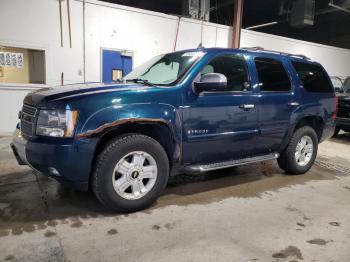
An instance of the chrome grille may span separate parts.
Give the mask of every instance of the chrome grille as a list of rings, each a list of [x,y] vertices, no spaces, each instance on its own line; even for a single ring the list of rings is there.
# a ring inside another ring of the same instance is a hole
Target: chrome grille
[[[33,136],[35,133],[35,128],[37,113],[37,109],[34,107],[24,104],[22,108],[22,110],[20,114],[21,126],[21,130],[23,134],[29,136]]]
[[[22,110],[23,113],[34,116],[36,113],[36,108],[31,106],[25,105],[23,105]]]

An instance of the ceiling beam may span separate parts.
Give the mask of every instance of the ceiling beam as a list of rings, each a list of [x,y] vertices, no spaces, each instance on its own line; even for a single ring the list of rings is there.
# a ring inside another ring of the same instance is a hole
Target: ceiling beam
[[[234,10],[233,23],[232,42],[232,48],[239,48],[240,46],[241,31],[242,25],[243,8],[243,4],[244,0],[234,0]]]

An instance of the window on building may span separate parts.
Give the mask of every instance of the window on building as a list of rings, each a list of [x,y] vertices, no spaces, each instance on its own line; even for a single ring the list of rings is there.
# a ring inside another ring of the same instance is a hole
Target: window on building
[[[0,46],[0,83],[32,84],[45,84],[45,52],[41,50],[37,50],[21,48],[10,47],[4,46]]]
[[[304,88],[309,92],[333,92],[333,89],[332,84],[327,75],[325,71],[322,67],[318,65],[301,62],[292,61],[292,63],[302,83]]]
[[[290,80],[286,71],[281,61],[269,58],[256,57],[254,60],[258,72],[260,91],[271,92],[285,92],[291,90],[291,85]]]
[[[248,73],[245,60],[241,57],[236,55],[230,54],[223,54],[225,55],[220,55],[216,57],[212,60],[205,66],[201,72],[201,76],[208,73],[220,73],[226,76],[227,80],[227,86],[226,91],[248,91],[249,87]]]

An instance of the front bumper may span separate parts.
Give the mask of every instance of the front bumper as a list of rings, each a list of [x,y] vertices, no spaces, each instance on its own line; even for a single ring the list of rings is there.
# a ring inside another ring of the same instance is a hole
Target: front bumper
[[[25,152],[25,148],[27,141],[23,138],[19,129],[16,129],[13,135],[12,143],[10,145],[14,154],[19,165],[29,165],[28,161],[27,161]]]
[[[31,141],[22,137],[20,129],[16,129],[13,135],[13,139],[11,145],[12,149],[17,160],[20,165],[28,165],[33,169],[45,175],[52,177],[61,182],[72,185],[74,187],[80,190],[88,190],[89,178],[91,170],[96,142],[95,140],[86,139],[65,141],[58,139],[39,139]]]

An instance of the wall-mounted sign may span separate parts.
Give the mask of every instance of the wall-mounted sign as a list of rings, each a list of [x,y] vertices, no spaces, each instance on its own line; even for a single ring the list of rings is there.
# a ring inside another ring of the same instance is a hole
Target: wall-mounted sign
[[[23,53],[17,53],[17,68],[23,68]]]
[[[5,53],[5,65],[7,66],[11,66],[11,53]]]
[[[5,66],[5,53],[1,52],[0,53],[0,66]]]
[[[13,67],[17,67],[17,54],[15,53],[11,53],[11,66]]]
[[[0,66],[12,67],[19,68],[23,68],[24,58],[24,57],[23,53],[2,52],[1,52],[0,53]]]

